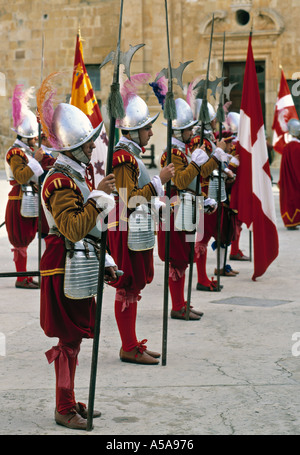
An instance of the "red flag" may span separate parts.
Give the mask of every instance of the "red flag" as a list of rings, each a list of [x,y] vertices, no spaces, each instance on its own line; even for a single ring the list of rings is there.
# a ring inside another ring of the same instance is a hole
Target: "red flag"
[[[98,126],[102,120],[102,116],[93,88],[84,63],[82,43],[80,33],[78,33],[77,36],[75,54],[73,75],[71,99],[70,103],[83,111],[89,118],[94,128]],[[96,147],[93,152],[91,162],[93,172],[92,179],[95,186],[96,187],[105,174],[108,141],[104,124],[103,126],[100,135],[95,142]]]
[[[238,210],[238,218],[253,231],[254,259],[254,272],[252,278],[255,282],[257,277],[263,275],[269,266],[277,257],[279,249],[275,210],[270,171],[259,91],[251,43],[252,38],[250,33],[242,95],[237,150],[240,160],[240,164],[235,185],[233,185],[231,197],[231,207]]]
[[[75,53],[74,64],[71,99],[70,103],[83,111],[89,118],[94,128],[97,127],[102,120],[100,109],[89,77],[84,63],[82,43],[80,33],[77,34]]]
[[[282,154],[283,149],[287,142],[287,136],[288,130],[287,125],[288,121],[292,118],[298,119],[298,115],[286,80],[282,69],[281,71],[281,78],[279,90],[276,103],[272,128],[274,132],[273,133],[273,147],[276,152]]]

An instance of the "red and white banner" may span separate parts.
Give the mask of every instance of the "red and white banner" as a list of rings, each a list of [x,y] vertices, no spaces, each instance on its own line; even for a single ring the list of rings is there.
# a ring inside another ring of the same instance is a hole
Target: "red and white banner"
[[[238,217],[253,233],[254,267],[253,280],[263,275],[269,266],[278,255],[279,247],[275,210],[267,148],[259,91],[252,49],[252,37],[250,33],[243,87],[240,115],[239,131],[237,140],[237,151],[240,161],[236,182],[233,186],[231,196],[231,208],[238,210]]]
[[[282,154],[283,149],[287,142],[288,134],[288,129],[287,124],[289,120],[293,118],[298,119],[298,115],[296,110],[290,90],[284,75],[283,70],[281,70],[281,78],[279,90],[276,103],[272,128],[273,132],[273,147],[276,152]]]

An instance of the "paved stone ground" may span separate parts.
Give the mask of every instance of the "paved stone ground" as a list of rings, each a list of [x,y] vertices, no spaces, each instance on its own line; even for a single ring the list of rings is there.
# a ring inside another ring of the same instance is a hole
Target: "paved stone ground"
[[[94,420],[94,429],[90,433],[65,429],[54,423],[54,366],[47,363],[44,352],[58,341],[45,336],[39,325],[39,290],[22,290],[14,288],[15,278],[0,278],[0,383],[1,435],[64,435],[68,434],[105,435],[112,440],[117,436],[164,435],[300,435],[300,360],[297,342],[300,332],[299,304],[300,300],[300,231],[287,231],[283,226],[279,212],[279,196],[277,185],[272,186],[276,206],[280,251],[277,259],[257,282],[252,282],[253,262],[230,263],[241,272],[236,278],[220,278],[224,287],[220,293],[196,292],[196,271],[195,267],[191,304],[205,312],[201,321],[181,321],[168,319],[167,365],[146,366],[121,363],[118,357],[120,341],[114,317],[114,290],[106,286],[103,303],[95,409],[102,410],[102,417]],[[140,339],[147,338],[149,349],[162,351],[163,280],[164,267],[155,252],[155,279],[143,292],[138,311],[137,332]],[[76,379],[76,398],[88,403],[92,341],[88,339],[82,343]],[[12,257],[4,226],[0,230],[1,271],[14,271]],[[3,172],[0,172],[0,224],[3,220],[8,190]],[[29,247],[29,269],[37,270],[37,240]],[[249,233],[244,226],[240,245],[245,254],[249,254]],[[215,254],[209,249],[207,268],[212,275],[216,263]],[[273,171],[274,182],[278,177],[278,169]]]

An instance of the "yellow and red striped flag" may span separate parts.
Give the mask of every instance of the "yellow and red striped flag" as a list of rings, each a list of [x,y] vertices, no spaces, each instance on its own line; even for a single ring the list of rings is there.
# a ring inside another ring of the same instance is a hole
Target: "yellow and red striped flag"
[[[76,43],[73,74],[71,98],[70,103],[83,111],[89,118],[94,128],[98,126],[102,120],[101,112],[88,74],[84,63],[83,54],[83,49],[80,31],[78,31]],[[93,152],[91,162],[93,170],[93,175],[94,185],[96,188],[98,184],[105,175],[105,169],[107,154],[108,139],[106,133],[104,124],[103,126],[100,135],[95,142],[96,147]]]

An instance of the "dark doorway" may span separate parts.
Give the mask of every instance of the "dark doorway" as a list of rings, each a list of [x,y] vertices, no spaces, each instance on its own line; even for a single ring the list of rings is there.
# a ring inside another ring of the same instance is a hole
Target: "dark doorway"
[[[235,84],[230,91],[229,98],[225,96],[225,101],[232,101],[232,103],[229,110],[235,112],[240,112],[240,108],[242,95],[244,74],[246,62],[224,62],[224,75],[226,78],[224,81],[224,87],[229,86]],[[256,72],[258,81],[261,104],[263,116],[264,124],[265,122],[265,61],[255,61],[256,68]]]

